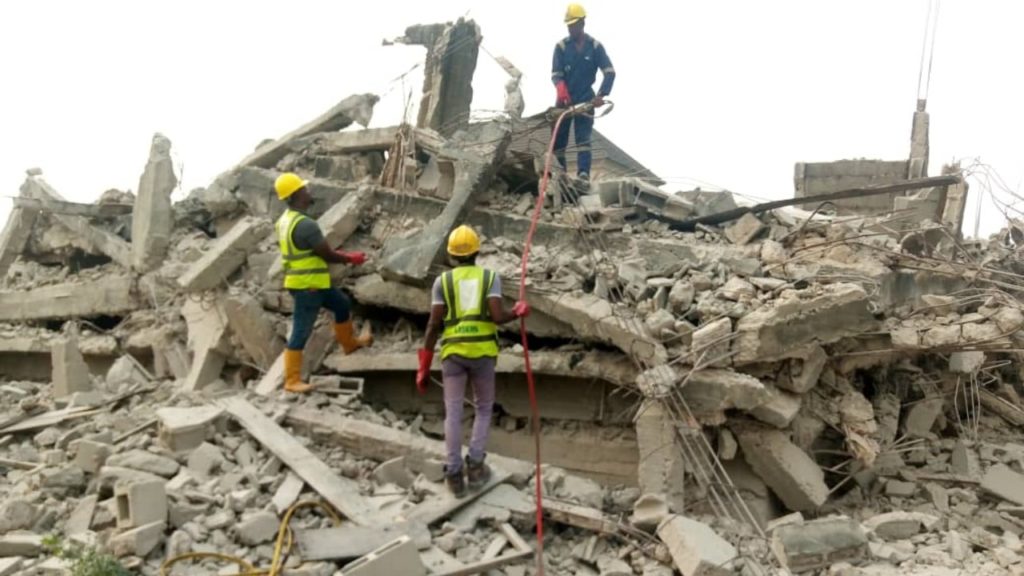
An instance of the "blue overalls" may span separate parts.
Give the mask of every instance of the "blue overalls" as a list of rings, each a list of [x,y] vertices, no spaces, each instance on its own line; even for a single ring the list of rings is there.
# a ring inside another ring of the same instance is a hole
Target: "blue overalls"
[[[556,85],[563,80],[567,83],[572,105],[592,101],[595,97],[593,87],[598,69],[602,72],[603,79],[598,93],[603,97],[609,95],[615,79],[615,71],[603,45],[589,35],[584,35],[583,47],[578,50],[572,39],[568,37],[560,41],[554,49],[552,73],[552,80]],[[577,172],[581,177],[584,173],[589,177],[592,161],[591,140],[594,118],[586,115],[579,115],[564,119],[556,136],[554,148],[556,156],[563,169],[567,167],[565,154],[568,142],[570,125],[574,126],[575,140],[578,153],[577,162]]]

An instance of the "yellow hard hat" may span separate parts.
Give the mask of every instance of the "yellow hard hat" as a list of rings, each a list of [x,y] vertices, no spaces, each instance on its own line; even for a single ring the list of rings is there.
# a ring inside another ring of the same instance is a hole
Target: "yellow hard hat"
[[[565,17],[565,25],[571,25],[586,17],[586,12],[582,5],[577,3],[573,3],[568,5]]]
[[[450,255],[459,257],[468,256],[479,252],[480,248],[480,241],[476,232],[468,226],[461,225],[452,231],[448,238],[447,251]]]
[[[309,183],[294,173],[288,172],[282,174],[276,179],[274,187],[279,200],[285,200],[297,191],[305,186]]]

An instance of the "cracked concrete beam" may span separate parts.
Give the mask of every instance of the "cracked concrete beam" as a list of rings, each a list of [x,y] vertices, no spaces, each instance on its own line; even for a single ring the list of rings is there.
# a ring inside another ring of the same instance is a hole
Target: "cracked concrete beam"
[[[121,266],[130,269],[133,261],[132,250],[130,244],[114,234],[90,224],[86,218],[78,216],[66,216],[55,214],[50,214],[53,219],[70,230],[91,246],[98,252],[106,255]],[[27,197],[45,201],[64,201],[63,197],[40,176],[29,176],[23,184],[21,190],[22,195]]]
[[[0,234],[0,278],[5,276],[9,268],[17,259],[24,249],[31,234],[32,230],[40,210],[34,208],[20,207],[16,206],[11,212],[3,230]]]
[[[117,316],[138,309],[140,305],[134,290],[134,280],[129,276],[107,276],[90,282],[75,282],[37,288],[25,291],[14,291],[0,292],[0,322],[63,319],[108,315]]]
[[[239,163],[239,167],[253,167],[272,168],[290,152],[293,141],[316,133],[338,131],[356,122],[365,128],[372,118],[373,108],[379,99],[376,95],[367,93],[349,96],[316,118],[272,142],[261,146]]]

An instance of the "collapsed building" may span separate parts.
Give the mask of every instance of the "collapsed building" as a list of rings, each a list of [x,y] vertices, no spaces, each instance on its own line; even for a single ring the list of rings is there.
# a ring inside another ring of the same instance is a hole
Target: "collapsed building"
[[[165,559],[181,559],[168,573],[223,574],[223,564],[193,554],[230,553],[257,567],[277,562],[274,544],[283,518],[295,530],[285,574],[534,574],[532,483],[543,483],[547,571],[556,574],[891,574],[1020,573],[1024,568],[1024,492],[1021,385],[1020,232],[1013,226],[990,240],[966,240],[960,232],[968,188],[956,165],[927,176],[927,115],[919,104],[909,160],[797,164],[795,198],[751,206],[726,191],[662,191],[663,181],[601,135],[595,137],[594,186],[586,193],[558,183],[543,208],[526,277],[530,352],[540,395],[544,473],[535,479],[523,358],[516,328],[503,330],[495,420],[489,445],[497,477],[481,491],[454,501],[441,485],[441,390],[419,397],[412,384],[434,276],[444,270],[444,243],[451,228],[467,222],[484,236],[480,264],[500,271],[508,299],[516,298],[523,244],[535,203],[552,119],[546,113],[524,119],[514,72],[509,115],[484,122],[468,121],[480,29],[470,20],[451,24],[411,27],[399,41],[428,47],[423,98],[416,123],[368,129],[377,96],[356,94],[281,138],[265,143],[207,186],[175,204],[171,141],[157,134],[135,193],[109,190],[93,205],[69,202],[35,169],[29,171],[0,241],[0,574],[63,573],[69,565],[42,545],[46,534],[109,551],[138,573],[157,574]],[[282,351],[291,314],[272,225],[283,209],[273,196],[273,180],[284,170],[309,178],[315,216],[330,243],[367,251],[371,262],[359,268],[332,267],[333,281],[352,294],[357,319],[375,326],[376,344],[347,357],[334,348],[330,324],[319,325],[306,348],[306,372],[317,389],[308,396],[282,392]],[[339,518],[291,510],[304,499],[323,500]]]

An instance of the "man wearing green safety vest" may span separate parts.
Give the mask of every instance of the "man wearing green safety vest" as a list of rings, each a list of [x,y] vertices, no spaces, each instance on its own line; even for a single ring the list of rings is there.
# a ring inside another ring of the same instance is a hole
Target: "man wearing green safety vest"
[[[517,302],[511,310],[505,310],[501,303],[501,279],[494,271],[477,266],[475,262],[480,248],[480,239],[470,227],[463,225],[453,230],[448,239],[447,251],[455,268],[437,278],[432,289],[432,306],[425,337],[424,348],[420,350],[416,385],[421,394],[426,392],[434,350],[441,328],[441,352],[445,410],[445,438],[447,455],[445,469],[446,484],[457,497],[464,494],[467,480],[471,489],[479,489],[490,479],[490,470],[484,462],[486,444],[495,397],[495,367],[498,351],[497,325],[529,315],[529,307],[524,301]],[[462,415],[467,382],[473,386],[475,401],[475,417],[463,476],[462,445]]]
[[[314,201],[307,188],[307,182],[294,173],[283,173],[275,180],[275,190],[279,199],[287,203],[287,208],[275,225],[282,257],[285,287],[294,298],[293,328],[284,353],[285,390],[292,392],[307,392],[313,388],[301,381],[304,347],[310,336],[320,308],[328,308],[335,316],[334,330],[337,341],[346,354],[373,343],[367,322],[362,334],[356,338],[350,314],[351,303],[339,289],[332,287],[327,263],[363,264],[367,258],[363,252],[345,252],[331,248],[316,223],[304,213]]]

